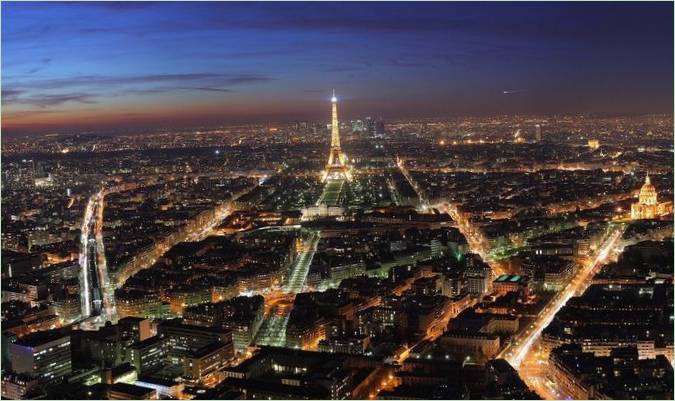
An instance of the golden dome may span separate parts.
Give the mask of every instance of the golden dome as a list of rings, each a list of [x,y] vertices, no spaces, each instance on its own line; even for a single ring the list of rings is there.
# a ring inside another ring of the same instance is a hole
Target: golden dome
[[[653,205],[657,204],[657,193],[655,187],[651,183],[649,175],[647,175],[644,184],[641,189],[639,195],[639,203],[647,205]]]

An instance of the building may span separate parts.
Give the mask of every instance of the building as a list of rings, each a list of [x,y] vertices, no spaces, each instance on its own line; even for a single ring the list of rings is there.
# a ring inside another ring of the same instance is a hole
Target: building
[[[319,341],[318,349],[320,352],[339,353],[359,355],[365,354],[370,344],[370,336],[359,335],[358,336],[344,337],[333,337]]]
[[[441,243],[438,239],[434,239],[430,241],[431,255],[432,259],[437,259],[442,257],[442,245]]]
[[[491,275],[491,271],[488,265],[482,266],[479,265],[466,269],[464,273],[464,278],[467,292],[472,295],[477,296],[482,296],[490,290]]]
[[[566,345],[555,349],[549,355],[549,366],[547,370],[549,378],[555,382],[568,394],[572,395],[576,399],[673,399],[673,368],[665,357],[661,356],[651,359],[640,359],[636,347],[617,347],[607,356],[597,356],[592,353],[583,352],[580,345]]]
[[[69,294],[65,296],[54,300],[54,310],[59,319],[62,324],[68,324],[78,319],[81,315],[81,306],[80,297],[76,295],[71,295]]]
[[[157,294],[134,290],[122,291],[118,290],[115,294],[117,313],[119,318],[130,316],[149,318],[157,318],[162,316],[162,304],[161,300]]]
[[[253,357],[246,360],[237,366],[225,368],[224,373],[226,377],[224,384],[244,392],[246,399],[365,399],[375,392],[382,379],[391,374],[391,369],[380,362],[356,355],[330,354],[283,348],[262,347]]]
[[[129,347],[129,359],[138,371],[140,375],[157,370],[166,363],[168,356],[167,348],[164,339],[159,336],[154,336],[134,344]]]
[[[143,387],[125,383],[116,383],[109,386],[107,392],[108,399],[115,400],[137,400],[158,399],[158,395],[156,390],[151,388]]]
[[[488,374],[487,395],[483,399],[510,399],[514,400],[523,399],[539,399],[538,395],[529,389],[527,385],[521,378],[516,370],[504,359],[495,359],[490,361],[486,364],[487,376]]]
[[[232,330],[232,334],[235,347],[238,351],[243,351],[251,344],[263,321],[264,315],[264,298],[259,295],[251,297],[235,297],[227,301],[215,303],[207,303],[187,308],[183,316],[184,323],[200,326],[209,327],[218,327]]]
[[[414,293],[420,295],[438,295],[442,294],[443,281],[443,277],[439,275],[435,275],[437,276],[423,277],[415,280],[412,284],[410,290]]]
[[[527,277],[519,275],[513,275],[503,274],[498,277],[492,282],[494,294],[495,293],[503,296],[510,292],[522,292],[526,297],[529,292],[529,281]]]
[[[651,219],[667,215],[673,213],[673,205],[672,201],[659,203],[657,197],[657,192],[654,186],[651,182],[649,175],[647,175],[644,184],[640,190],[638,202],[631,205],[631,219]]]
[[[324,319],[320,317],[315,318],[310,320],[306,320],[302,318],[294,318],[293,311],[292,310],[291,315],[286,332],[286,347],[304,348],[317,343],[326,337],[326,323]]]
[[[493,334],[514,334],[518,332],[519,328],[519,318],[512,316],[506,316],[496,315],[486,319],[487,323],[478,331],[482,333]]]
[[[118,320],[118,324],[121,338],[129,344],[140,342],[152,337],[154,334],[152,326],[152,322],[148,319],[130,316]]]
[[[144,387],[156,390],[160,398],[165,399],[169,398],[176,399],[180,399],[183,391],[185,387],[184,383],[166,379],[150,376],[140,376],[134,385]]]
[[[576,264],[572,261],[560,256],[552,255],[544,255],[534,254],[523,258],[521,266],[522,273],[530,278],[530,285],[534,291],[559,291],[569,282],[574,272]]]
[[[112,384],[121,382],[131,384],[135,382],[138,378],[138,373],[136,369],[132,364],[126,362],[111,368],[107,368],[100,371],[102,382],[108,384]]]
[[[442,294],[449,297],[457,297],[465,293],[464,282],[461,272],[458,270],[454,270],[444,274],[443,273]]]
[[[14,400],[31,398],[40,393],[39,381],[38,379],[25,374],[19,374],[8,372],[3,372],[2,377],[1,395],[3,399],[12,399]]]
[[[184,358],[184,378],[196,382],[204,380],[207,376],[219,370],[225,366],[227,361],[232,357],[231,343],[229,345],[219,341],[215,341],[189,354]]]
[[[94,363],[99,366],[112,367],[122,362],[126,355],[119,331],[119,326],[107,325],[100,328],[96,331],[88,330],[78,330],[73,333],[73,343],[76,345],[75,352],[77,358],[88,358]]]
[[[2,302],[8,302],[14,300],[16,300],[32,304],[33,306],[37,306],[38,304],[47,300],[49,294],[47,284],[36,278],[22,278],[20,279],[3,280],[2,285]]]
[[[2,269],[2,275],[3,279],[21,276],[40,269],[42,262],[40,255],[36,253],[31,254],[27,253],[16,252],[8,249],[8,244],[13,241],[7,239],[5,233],[3,233],[2,242],[2,259],[1,263]]]
[[[341,207],[337,206],[330,206],[324,203],[320,204],[321,205],[307,207],[302,209],[302,220],[309,220],[330,217],[337,217],[345,215],[345,209]]]
[[[473,333],[457,331],[449,331],[439,338],[439,346],[444,350],[451,353],[467,355],[477,359],[492,358],[498,353],[500,346],[500,340],[497,335],[485,333]]]
[[[672,314],[673,291],[671,283],[658,284],[592,284],[582,296],[573,298],[556,314],[556,318],[543,330],[541,338],[542,350],[548,351],[565,344],[578,344],[583,352],[592,353],[598,357],[609,356],[614,348],[630,346],[636,349],[640,359],[653,359],[660,354],[672,360],[673,340],[672,324],[665,323]]]
[[[56,330],[33,333],[20,338],[14,343],[10,345],[11,368],[15,373],[26,374],[39,379],[42,382],[53,382],[71,373],[71,339],[69,334],[63,334]]]
[[[541,142],[542,138],[542,133],[541,126],[540,124],[536,124],[535,127],[535,137],[537,142]]]
[[[530,245],[529,248],[532,254],[539,256],[551,256],[572,257],[575,253],[574,243],[566,243],[562,242],[560,243],[543,243]]]
[[[158,332],[166,341],[168,352],[169,361],[173,364],[182,366],[184,358],[193,352],[216,341],[220,341],[228,345],[229,355],[228,359],[234,357],[234,349],[231,330],[218,328],[211,328],[184,324],[180,318],[159,323]]]
[[[375,135],[378,136],[382,137],[384,135],[385,129],[385,125],[383,121],[382,120],[378,120],[375,124]]]

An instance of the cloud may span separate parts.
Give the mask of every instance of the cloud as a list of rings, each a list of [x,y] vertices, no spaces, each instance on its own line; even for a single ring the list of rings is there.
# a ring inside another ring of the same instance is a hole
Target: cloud
[[[16,81],[11,85],[15,88],[28,89],[60,89],[78,87],[109,87],[112,85],[124,86],[129,85],[167,83],[188,82],[207,82],[213,85],[197,85],[196,88],[214,88],[221,89],[225,86],[273,81],[271,77],[264,75],[251,73],[233,74],[205,73],[187,73],[185,74],[154,74],[123,76],[113,76],[85,75],[51,79],[39,79],[24,81]]]
[[[3,91],[2,89],[2,101],[3,103],[8,102],[12,102],[15,100],[25,92],[21,90],[4,89]]]
[[[143,95],[159,94],[164,93],[179,91],[200,91],[207,92],[230,93],[235,92],[234,90],[226,88],[212,87],[155,87],[157,88],[137,89],[130,89],[124,90],[119,92],[118,95],[134,94]]]
[[[46,65],[50,63],[52,59],[50,58],[44,58],[40,60],[39,65],[33,68],[29,69],[26,73],[30,75],[38,72],[42,70]]]
[[[321,71],[326,72],[348,72],[359,71],[364,69],[364,67],[360,66],[329,66],[327,67],[321,68]]]
[[[179,88],[177,89],[186,90],[195,90],[199,91],[216,92],[220,92],[227,93],[234,92],[233,90],[225,88],[220,88],[200,87],[190,87],[186,88]]]
[[[46,109],[33,109],[29,110],[13,111],[3,112],[2,116],[9,119],[12,118],[30,117],[36,115],[51,114],[62,113],[64,110],[50,109]]]
[[[7,85],[2,92],[2,104],[7,105],[30,105],[43,109],[66,103],[90,104],[97,103],[101,96],[116,97],[131,95],[149,95],[185,91],[219,93],[230,93],[235,91],[229,87],[270,81],[274,79],[265,75],[250,73],[232,74],[210,73],[188,73],[184,74],[151,74],[123,76],[82,75],[69,77],[46,79],[35,79],[11,80],[11,85]]]
[[[42,108],[53,106],[69,102],[85,104],[93,104],[97,102],[93,99],[97,96],[87,93],[50,94],[44,95],[37,95],[23,96],[24,92],[13,90],[7,90],[2,92],[3,98],[3,104],[23,104],[36,106]]]
[[[398,59],[393,59],[389,61],[388,65],[395,67],[409,68],[430,67],[435,67],[435,65],[430,63],[411,62],[405,61]]]
[[[111,28],[99,27],[90,27],[86,28],[81,28],[77,30],[81,34],[90,34],[109,33],[116,33],[121,32],[120,29]]]
[[[99,2],[80,3],[82,6],[96,8],[101,8],[107,10],[124,12],[132,10],[142,9],[159,5],[163,4],[162,2],[144,1],[103,1]]]

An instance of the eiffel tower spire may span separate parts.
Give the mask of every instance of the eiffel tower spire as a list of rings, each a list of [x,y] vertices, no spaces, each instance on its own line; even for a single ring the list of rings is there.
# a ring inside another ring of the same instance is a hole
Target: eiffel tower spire
[[[323,179],[349,179],[351,178],[348,170],[347,161],[345,156],[341,149],[340,141],[339,124],[337,109],[337,99],[334,88],[331,100],[332,111],[331,126],[331,143],[328,161]]]
[[[337,113],[337,99],[335,94],[335,90],[333,88],[333,94],[331,99],[332,107],[331,133],[331,148],[340,148],[339,124]]]

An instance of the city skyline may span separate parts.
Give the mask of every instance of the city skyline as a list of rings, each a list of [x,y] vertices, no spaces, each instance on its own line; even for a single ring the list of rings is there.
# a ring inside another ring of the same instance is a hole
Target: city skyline
[[[674,271],[673,78],[673,3],[376,3],[2,2],[2,112],[0,247],[2,371],[0,377],[1,399],[352,400],[458,399],[495,400],[674,399]]]
[[[169,127],[323,119],[325,112],[316,100],[329,99],[331,87],[337,87],[348,102],[342,113],[347,119],[368,115],[385,118],[440,117],[464,115],[586,113],[670,113],[672,109],[672,4],[663,3],[507,4],[477,3],[344,3],[253,4],[249,3],[4,3],[3,8],[3,126],[5,134],[20,134]]]

